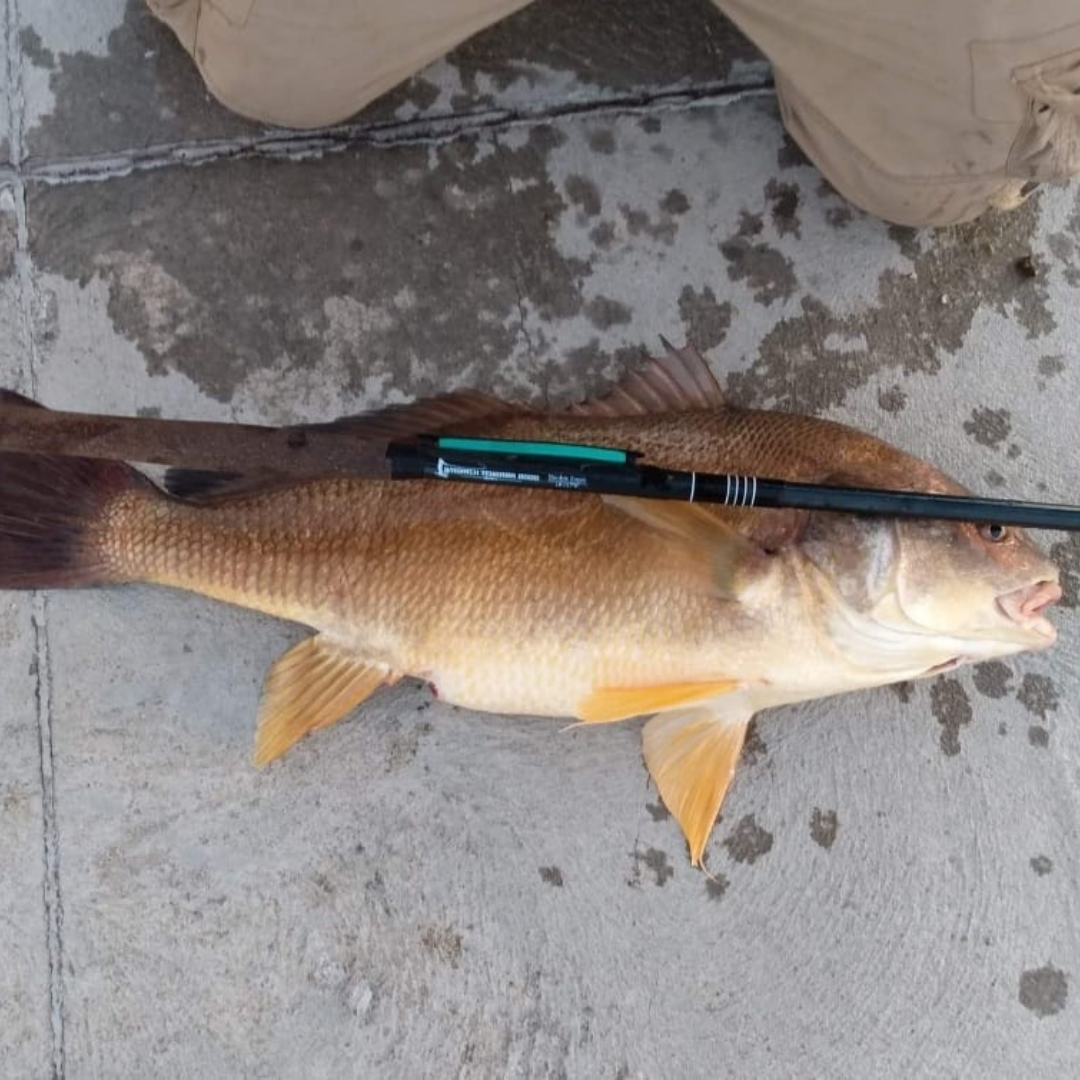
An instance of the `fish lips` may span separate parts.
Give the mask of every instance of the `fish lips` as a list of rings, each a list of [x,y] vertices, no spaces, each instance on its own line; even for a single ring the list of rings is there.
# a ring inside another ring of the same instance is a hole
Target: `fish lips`
[[[1057,581],[1043,580],[1031,585],[1025,586],[997,597],[996,604],[999,611],[1018,627],[1035,636],[1033,648],[1049,648],[1057,639],[1057,629],[1042,612],[1062,598],[1062,588]]]

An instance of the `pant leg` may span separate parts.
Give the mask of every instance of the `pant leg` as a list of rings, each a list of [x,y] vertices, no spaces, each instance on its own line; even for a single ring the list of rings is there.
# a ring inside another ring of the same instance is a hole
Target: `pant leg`
[[[286,127],[309,128],[340,122],[401,81],[481,29],[524,6],[530,0],[146,0],[153,13],[169,25],[195,61],[210,91],[228,108],[251,119]]]
[[[784,125],[829,181],[853,203],[887,220],[908,225],[948,225],[972,219],[988,209],[1017,207],[1042,181],[1061,180],[1080,173],[1080,7],[1072,0],[787,0],[713,0],[773,61]]]

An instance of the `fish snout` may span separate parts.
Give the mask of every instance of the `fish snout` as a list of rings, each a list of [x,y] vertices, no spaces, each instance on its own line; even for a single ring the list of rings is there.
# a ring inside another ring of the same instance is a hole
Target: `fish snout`
[[[997,597],[997,606],[1010,620],[1025,629],[1030,629],[1046,640],[1047,645],[1052,644],[1057,635],[1056,629],[1043,613],[1047,608],[1061,599],[1063,590],[1058,582],[1049,580],[1043,580],[1033,583]]]

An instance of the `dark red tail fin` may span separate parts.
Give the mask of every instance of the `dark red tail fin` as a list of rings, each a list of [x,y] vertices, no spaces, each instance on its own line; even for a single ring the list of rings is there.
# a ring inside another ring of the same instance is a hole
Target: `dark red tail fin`
[[[125,463],[16,453],[0,453],[0,589],[75,587],[113,582],[121,579],[110,566],[101,542],[103,531],[100,527],[103,510],[122,492],[136,490],[153,490],[152,483]],[[0,408],[4,403],[35,404],[11,391],[0,391]]]

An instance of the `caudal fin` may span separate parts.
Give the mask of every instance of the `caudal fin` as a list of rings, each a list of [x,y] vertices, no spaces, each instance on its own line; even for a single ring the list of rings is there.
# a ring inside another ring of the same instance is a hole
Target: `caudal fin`
[[[123,579],[109,563],[103,524],[104,512],[117,497],[128,491],[153,490],[151,482],[125,463],[16,453],[0,453],[0,589],[79,587],[119,581]],[[0,408],[4,403],[36,404],[10,391],[0,391]]]

